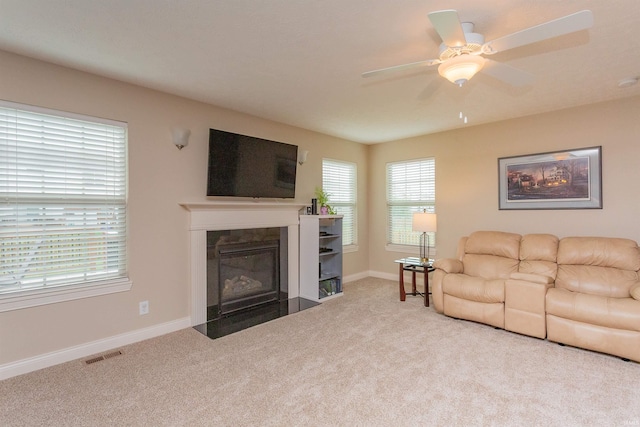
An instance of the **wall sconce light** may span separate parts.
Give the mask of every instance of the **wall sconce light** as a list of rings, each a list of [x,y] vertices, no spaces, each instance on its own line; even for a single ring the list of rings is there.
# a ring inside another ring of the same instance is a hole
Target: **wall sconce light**
[[[298,153],[298,162],[300,166],[306,162],[309,151],[307,150],[303,150]]]
[[[187,146],[189,142],[190,130],[183,128],[176,128],[178,127],[172,129],[173,142],[179,150]]]

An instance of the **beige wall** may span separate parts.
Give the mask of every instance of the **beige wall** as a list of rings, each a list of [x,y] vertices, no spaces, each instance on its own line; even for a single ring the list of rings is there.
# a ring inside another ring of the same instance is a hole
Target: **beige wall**
[[[640,119],[640,96],[622,100],[479,126],[372,146],[370,150],[369,176],[370,192],[370,265],[374,271],[393,274],[397,271],[392,261],[407,254],[385,251],[385,164],[389,162],[411,158],[436,157],[436,212],[438,216],[437,249],[438,257],[454,257],[458,238],[476,230],[499,230],[520,233],[551,233],[560,236],[581,235],[625,237],[640,241]],[[603,210],[498,210],[497,158],[576,148],[602,145]]]
[[[321,161],[323,157],[354,162],[358,165],[359,251],[345,255],[344,273],[347,277],[368,271],[396,274],[394,259],[407,254],[385,251],[386,208],[385,203],[385,162],[432,156],[436,157],[438,232],[438,256],[453,256],[458,238],[480,228],[520,232],[548,232],[560,235],[596,235],[628,237],[639,241],[640,145],[639,97],[618,101],[377,145],[367,146],[264,120],[166,94],[25,58],[0,51],[0,99],[129,122],[130,274],[134,287],[128,292],[0,313],[0,366],[188,317],[189,313],[188,240],[188,215],[177,203],[205,200],[207,137],[209,126],[295,144],[310,151],[307,162],[299,168],[297,200],[308,204],[315,187],[321,185]],[[604,209],[557,211],[498,211],[497,158],[596,145],[603,146],[603,189]],[[174,125],[192,129],[189,147],[179,152],[171,143],[170,130]],[[138,301],[150,300],[150,315],[138,316]]]
[[[360,182],[365,182],[367,174],[367,146],[248,116],[227,110],[0,51],[0,99],[127,122],[129,126],[129,188],[130,276],[133,282],[132,291],[0,313],[0,366],[13,362],[189,317],[188,213],[179,206],[180,201],[205,201],[208,129],[212,127],[294,144],[310,152],[306,163],[298,168],[297,201],[309,204],[315,187],[321,185],[321,159],[327,157],[357,163]],[[359,211],[360,229],[360,251],[345,256],[345,276],[368,270],[368,246],[366,208]],[[171,142],[170,129],[174,126],[186,127],[192,130],[189,146],[179,152]],[[150,315],[138,316],[138,302],[147,299],[150,304]],[[368,201],[365,187],[360,187],[358,197],[365,207]]]

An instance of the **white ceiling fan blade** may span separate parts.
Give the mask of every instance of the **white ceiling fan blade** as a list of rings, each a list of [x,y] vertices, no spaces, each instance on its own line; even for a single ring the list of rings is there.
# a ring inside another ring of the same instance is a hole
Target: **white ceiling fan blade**
[[[374,70],[362,73],[362,77],[366,78],[380,74],[400,71],[409,69],[422,67],[429,66],[440,63],[442,61],[435,59],[428,60],[411,63],[395,66]]]
[[[483,46],[483,52],[487,54],[492,54],[525,45],[582,30],[590,28],[593,24],[593,13],[589,10],[583,10],[530,28],[519,31],[485,43]]]
[[[524,86],[533,82],[534,76],[527,72],[513,67],[506,64],[488,59],[485,58],[485,63],[481,71],[482,72],[492,77],[514,86]]]
[[[463,28],[460,21],[456,10],[443,10],[429,13],[428,16],[434,28],[440,36],[445,45],[452,47],[455,46],[464,46],[466,43],[466,39]]]

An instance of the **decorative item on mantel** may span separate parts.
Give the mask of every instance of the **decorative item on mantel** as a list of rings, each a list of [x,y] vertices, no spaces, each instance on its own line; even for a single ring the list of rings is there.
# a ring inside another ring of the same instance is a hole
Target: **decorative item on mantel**
[[[320,207],[320,214],[325,215],[329,214],[335,216],[336,212],[328,203],[329,194],[325,192],[322,188],[316,186],[315,193],[317,202]]]

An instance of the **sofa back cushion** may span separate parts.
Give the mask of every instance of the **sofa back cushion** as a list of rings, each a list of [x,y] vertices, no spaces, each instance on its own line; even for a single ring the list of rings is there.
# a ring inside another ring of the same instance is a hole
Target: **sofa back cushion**
[[[509,277],[511,273],[518,270],[520,242],[521,236],[518,234],[494,231],[477,231],[469,235],[465,243],[463,259],[464,269],[464,274],[479,277],[486,279],[505,279]]]
[[[527,234],[522,237],[520,244],[520,252],[519,257],[520,261],[518,269],[520,273],[534,274],[546,276],[555,280],[557,272],[557,257],[559,240],[556,236],[549,234]]]
[[[465,253],[465,248],[468,238],[469,237],[465,236],[459,240],[457,249],[456,254],[456,259],[460,260],[461,262],[464,257]]]
[[[636,242],[629,239],[597,237],[569,237],[560,239],[557,258],[558,270],[555,287],[564,288],[571,291],[616,298],[629,298],[631,287],[638,282],[640,266],[640,250]]]

